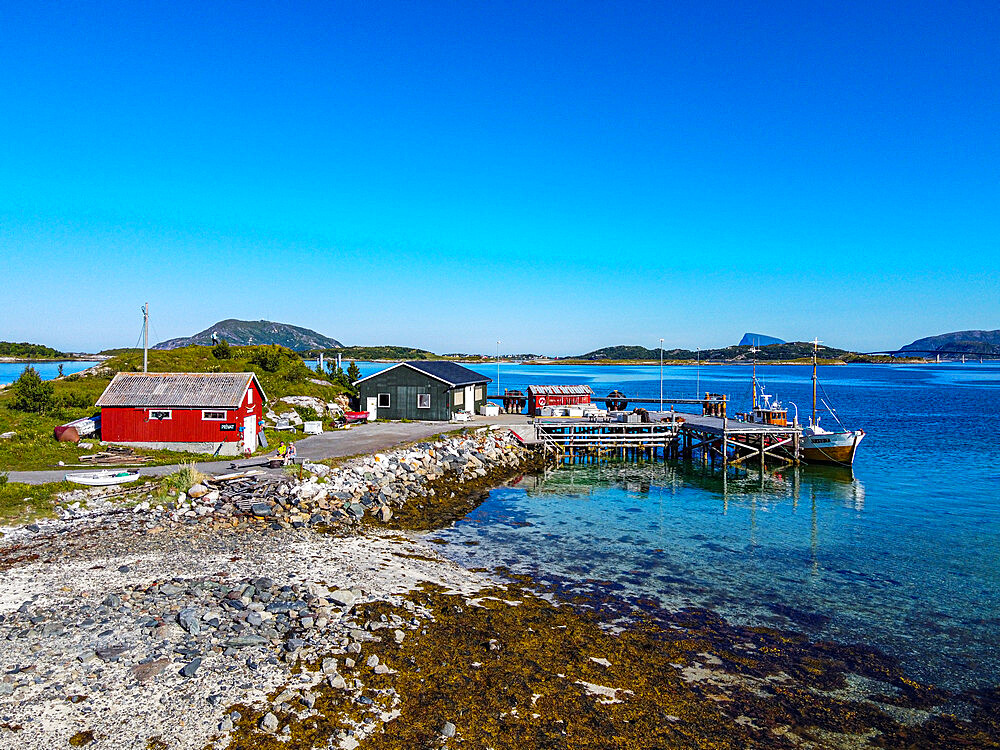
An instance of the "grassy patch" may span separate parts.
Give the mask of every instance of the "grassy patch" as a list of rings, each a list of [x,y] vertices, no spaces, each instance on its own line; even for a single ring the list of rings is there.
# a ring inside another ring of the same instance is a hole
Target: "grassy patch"
[[[56,495],[77,488],[69,482],[62,482],[34,485],[15,482],[7,482],[0,480],[0,525],[17,525],[30,522],[38,518],[52,517],[54,514]]]

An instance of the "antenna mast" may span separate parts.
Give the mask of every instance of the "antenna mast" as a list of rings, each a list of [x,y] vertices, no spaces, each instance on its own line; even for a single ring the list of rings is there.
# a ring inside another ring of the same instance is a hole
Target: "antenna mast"
[[[144,304],[143,311],[144,320],[143,331],[143,373],[148,372],[148,323],[149,319],[148,302]]]
[[[819,340],[816,337],[813,342],[814,346],[813,359],[812,386],[812,412],[811,425],[814,426],[817,424],[816,417],[817,393],[817,357]]]
[[[757,407],[757,394],[756,371],[756,360],[755,355],[757,351],[755,346],[751,345],[750,352],[752,356],[752,363],[753,367],[752,376],[752,407],[755,411]]]

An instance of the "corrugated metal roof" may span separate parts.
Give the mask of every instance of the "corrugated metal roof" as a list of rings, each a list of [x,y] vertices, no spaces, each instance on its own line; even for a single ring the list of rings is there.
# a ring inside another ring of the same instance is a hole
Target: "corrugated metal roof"
[[[431,360],[427,361],[420,360],[400,363],[391,367],[358,380],[357,383],[378,377],[396,367],[405,366],[420,371],[453,387],[492,382],[491,378],[482,375],[468,368],[449,361]]]
[[[254,373],[134,373],[118,372],[97,402],[97,406],[152,407],[177,407],[206,408],[210,407],[239,408],[251,381],[255,382],[266,402],[266,398]]]
[[[563,385],[529,385],[528,388],[529,395],[533,394],[544,395],[582,395],[593,394],[592,390],[589,386],[583,385],[561,386]]]

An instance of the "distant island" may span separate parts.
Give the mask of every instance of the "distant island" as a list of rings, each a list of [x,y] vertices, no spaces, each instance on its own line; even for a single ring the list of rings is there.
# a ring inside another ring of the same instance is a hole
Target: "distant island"
[[[25,342],[0,342],[0,359],[11,361],[21,361],[69,359],[73,356],[44,345]]]
[[[310,329],[283,323],[264,320],[250,321],[228,319],[219,322],[192,336],[171,339],[158,343],[152,348],[158,350],[170,350],[195,345],[209,346],[214,343],[213,336],[219,340],[225,339],[232,346],[277,345],[296,351],[338,348],[343,346],[340,342]]]
[[[965,330],[922,338],[902,347],[899,351],[912,351],[916,353],[932,353],[937,351],[975,355],[1000,355],[1000,330]]]
[[[805,360],[812,358],[813,344],[808,342],[791,342],[756,347],[756,353],[751,351],[754,347],[747,344],[714,349],[694,350],[676,348],[663,350],[663,361],[716,363],[749,361],[753,359],[762,362]],[[560,361],[600,362],[659,361],[660,350],[627,345],[606,347],[574,357],[564,358]],[[818,350],[820,359],[844,361],[875,361],[889,357],[879,358],[821,345]]]

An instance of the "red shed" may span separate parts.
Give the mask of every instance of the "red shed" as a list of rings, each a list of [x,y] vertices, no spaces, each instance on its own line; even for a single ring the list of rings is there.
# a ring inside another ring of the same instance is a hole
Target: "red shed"
[[[534,416],[538,416],[542,407],[578,405],[590,403],[593,392],[589,386],[583,385],[565,386],[543,385],[529,385],[528,390],[528,414]]]
[[[96,403],[101,409],[101,440],[132,446],[238,456],[244,449],[256,450],[258,427],[266,398],[254,373],[131,373],[119,372],[113,379]]]

